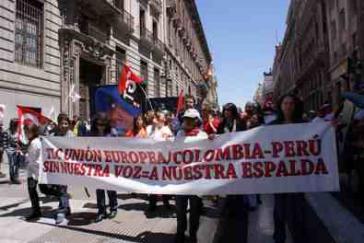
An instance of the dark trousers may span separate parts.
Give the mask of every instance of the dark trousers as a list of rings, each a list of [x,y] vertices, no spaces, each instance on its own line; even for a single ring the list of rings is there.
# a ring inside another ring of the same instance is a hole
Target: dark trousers
[[[295,242],[305,242],[306,236],[305,230],[304,207],[304,193],[293,193],[291,194],[275,194],[274,197],[274,233],[273,237],[276,243],[284,243],[286,240],[286,226],[289,220],[292,224],[291,232]]]
[[[105,194],[105,190],[99,189],[97,189],[96,192],[97,196],[97,200],[98,214],[106,214],[106,209]],[[110,211],[117,211],[118,204],[117,201],[117,192],[115,191],[110,191],[108,190],[107,192],[109,200]]]
[[[189,227],[191,237],[196,237],[199,226],[199,220],[200,220],[202,200],[199,197],[191,195],[177,195],[176,198],[177,223],[177,235],[180,236],[184,236],[184,234],[187,228],[187,211],[188,201],[190,205],[190,229]]]
[[[38,181],[32,178],[28,178],[27,180],[27,184],[29,196],[30,198],[33,211],[33,213],[40,213],[39,198],[37,190]]]
[[[23,156],[15,151],[8,151],[5,153],[7,153],[9,164],[9,170],[10,180],[13,181],[18,180],[19,176],[19,169],[21,161],[23,158]]]
[[[219,223],[217,231],[214,239],[214,243],[222,243],[227,242],[238,243],[246,243],[248,234],[248,227],[249,205],[248,198],[244,195],[229,195],[223,199],[223,206]]]
[[[155,194],[150,194],[149,197],[149,207],[151,208],[155,208],[157,203],[157,195]],[[170,196],[168,195],[162,195],[163,204],[166,206],[169,205]]]
[[[273,214],[274,220],[274,233],[273,237],[276,243],[281,243],[285,242],[286,238],[286,228],[285,230],[287,218],[286,212],[287,214],[288,200],[288,194],[275,194],[274,197],[274,210]]]

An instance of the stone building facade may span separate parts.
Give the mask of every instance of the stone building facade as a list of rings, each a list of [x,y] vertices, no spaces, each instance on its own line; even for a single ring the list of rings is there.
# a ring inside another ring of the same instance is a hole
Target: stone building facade
[[[195,2],[194,0],[167,0],[166,30],[167,35],[166,44],[166,66],[167,94],[178,95],[181,89],[186,93],[192,94],[200,97],[207,93],[209,86],[209,81],[213,81],[212,79],[213,75],[209,75],[210,64],[212,60],[202,26]]]
[[[297,0],[292,0],[289,8],[286,21],[286,26],[287,24],[285,35],[282,43],[276,46],[276,55],[274,61],[272,73],[273,77],[274,89],[274,100],[276,100],[282,95],[286,93],[291,93],[296,90],[297,66],[295,57],[296,47],[296,41],[295,43],[296,35],[295,33],[296,29],[296,24],[298,20],[298,11],[302,3],[301,1]]]
[[[330,92],[328,71],[329,67],[329,44],[326,10],[326,4],[324,0],[308,0],[302,2],[299,10],[295,32],[295,63],[297,72],[295,81],[297,94],[305,103],[306,110],[316,110],[331,96]]]
[[[4,125],[7,127],[10,119],[16,116],[16,106],[19,105],[41,108],[44,114],[50,114],[52,110],[59,113],[61,106],[61,81],[60,76],[61,72],[60,53],[58,31],[62,24],[56,0],[42,1],[20,0],[2,0],[0,3],[0,95],[1,99],[0,103],[6,105]]]
[[[42,108],[43,113],[46,114],[53,110],[57,113],[61,111],[86,118],[90,117],[90,91],[97,85],[117,84],[123,64],[127,64],[146,81],[146,92],[149,97],[159,97],[176,96],[181,89],[195,96],[201,95],[201,84],[207,84],[211,81],[207,74],[211,59],[196,6],[194,1],[144,0],[2,0],[0,4],[0,94],[8,110],[6,117],[16,116],[16,104]],[[72,90],[80,94],[81,99],[74,103],[69,95]]]
[[[363,29],[364,21],[364,11],[363,13],[364,3],[360,0],[338,0],[336,1],[327,1],[327,9],[329,37],[330,41],[329,43],[330,47],[330,66],[329,70],[330,80],[330,89],[332,92],[332,100],[335,105],[339,102],[342,91],[354,90],[354,80],[348,69],[349,67],[349,58],[353,56],[354,51],[358,51],[358,58],[364,61],[364,27]],[[362,75],[362,70],[360,70],[360,71]]]
[[[358,62],[363,62],[364,58],[364,5],[363,1],[357,0],[291,0],[287,20],[287,27],[283,42],[277,46],[273,67],[275,94],[276,99],[283,94],[289,92],[295,93],[303,99],[307,110],[315,110],[321,106],[324,102],[329,102],[336,106],[340,100],[342,91],[350,90],[359,91],[354,84],[355,80],[363,79],[363,65],[356,65],[356,74],[349,70],[354,54]]]
[[[329,53],[327,21],[325,0],[308,0],[302,1],[292,0],[290,6],[287,19],[287,27],[283,42],[276,47],[276,54],[273,66],[273,71],[275,91],[275,98],[287,93],[294,93],[304,100],[306,110],[317,109],[330,94],[327,94],[329,78],[328,72],[329,66]]]

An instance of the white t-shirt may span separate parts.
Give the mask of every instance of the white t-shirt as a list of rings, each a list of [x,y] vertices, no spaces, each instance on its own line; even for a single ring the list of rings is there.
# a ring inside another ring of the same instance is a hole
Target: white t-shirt
[[[26,155],[27,170],[27,174],[28,178],[32,178],[36,180],[38,180],[39,174],[39,169],[41,162],[41,142],[39,137],[38,137],[34,139],[33,139],[30,144],[28,148],[28,151]]]
[[[193,142],[201,140],[208,139],[208,137],[207,133],[201,130],[199,132],[196,136],[186,136],[184,130],[180,130],[177,134],[176,136],[176,140],[179,139],[184,139],[185,142]]]
[[[156,127],[147,130],[149,137],[157,141],[162,141],[173,140],[173,136],[174,137],[172,132],[168,126],[164,126],[160,128]]]

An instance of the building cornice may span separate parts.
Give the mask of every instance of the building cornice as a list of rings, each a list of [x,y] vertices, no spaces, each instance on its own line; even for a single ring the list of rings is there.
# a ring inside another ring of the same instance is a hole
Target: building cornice
[[[199,38],[203,48],[204,53],[208,63],[211,63],[212,59],[211,54],[209,49],[208,44],[204,31],[199,13],[196,5],[195,0],[187,0],[185,1],[188,7],[191,11],[189,11],[190,14],[193,21],[193,23],[197,31],[197,34]]]

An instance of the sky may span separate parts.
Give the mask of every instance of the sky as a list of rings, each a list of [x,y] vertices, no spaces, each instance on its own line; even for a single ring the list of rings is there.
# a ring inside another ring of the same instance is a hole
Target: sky
[[[196,0],[197,5],[211,53],[213,57],[218,81],[218,88],[219,104],[222,105],[228,102],[232,102],[240,106],[253,98],[255,92],[259,82],[263,80],[263,72],[268,71],[273,64],[275,49],[276,44],[283,39],[286,23],[286,17],[288,9],[289,0]]]

